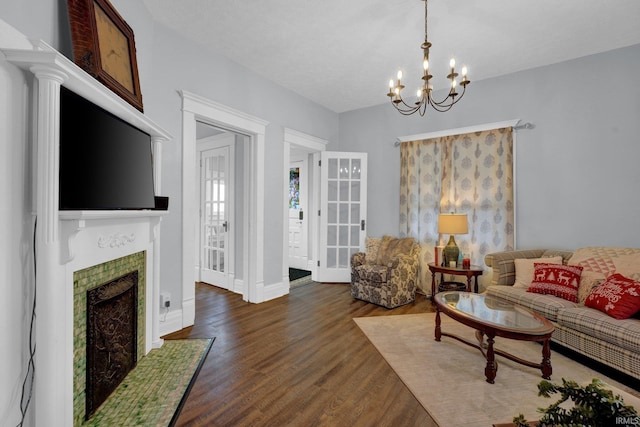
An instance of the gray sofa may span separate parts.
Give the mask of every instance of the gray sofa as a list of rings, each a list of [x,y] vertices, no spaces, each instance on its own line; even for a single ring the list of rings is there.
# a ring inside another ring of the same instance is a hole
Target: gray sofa
[[[636,315],[630,319],[618,320],[598,310],[584,306],[583,301],[576,303],[554,296],[527,292],[525,288],[513,287],[516,276],[515,260],[561,256],[564,264],[580,265],[584,268],[583,277],[589,277],[593,280],[588,286],[596,286],[601,282],[592,279],[601,276],[602,280],[613,271],[619,272],[636,280],[640,280],[640,249],[630,248],[591,247],[579,249],[575,252],[543,249],[511,251],[492,253],[485,256],[485,262],[492,270],[491,284],[486,288],[486,293],[526,307],[544,316],[554,324],[555,330],[552,337],[552,341],[640,380],[640,316]],[[588,293],[589,289],[580,291]]]

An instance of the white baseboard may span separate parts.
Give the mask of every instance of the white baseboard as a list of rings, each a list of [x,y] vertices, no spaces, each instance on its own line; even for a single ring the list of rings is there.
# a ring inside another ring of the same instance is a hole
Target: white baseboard
[[[183,311],[179,309],[180,310],[172,310],[165,314],[161,312],[160,317],[159,332],[161,337],[170,333],[178,331],[182,329]]]
[[[182,300],[182,323],[180,327],[185,328],[194,324],[195,320],[195,297]]]
[[[231,289],[234,293],[238,294],[242,294],[243,290],[243,285],[244,283],[242,279],[234,279],[233,284],[233,288]]]
[[[263,298],[260,302],[266,301],[280,297],[289,293],[289,284],[288,279],[285,283],[285,281],[277,283],[267,285],[262,287],[262,294]]]

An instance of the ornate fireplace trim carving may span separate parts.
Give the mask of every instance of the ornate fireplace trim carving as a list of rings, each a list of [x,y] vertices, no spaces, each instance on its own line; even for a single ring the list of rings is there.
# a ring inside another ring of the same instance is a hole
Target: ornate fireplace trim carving
[[[98,247],[103,248],[113,248],[126,246],[126,245],[135,241],[136,237],[135,233],[123,234],[125,233],[116,233],[108,236],[100,236],[97,243]]]

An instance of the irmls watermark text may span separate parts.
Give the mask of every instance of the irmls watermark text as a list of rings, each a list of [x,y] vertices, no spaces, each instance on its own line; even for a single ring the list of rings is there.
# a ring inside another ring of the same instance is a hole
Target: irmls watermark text
[[[615,420],[616,426],[620,425],[621,426],[633,426],[640,425],[640,416],[635,416],[633,417],[616,417]]]

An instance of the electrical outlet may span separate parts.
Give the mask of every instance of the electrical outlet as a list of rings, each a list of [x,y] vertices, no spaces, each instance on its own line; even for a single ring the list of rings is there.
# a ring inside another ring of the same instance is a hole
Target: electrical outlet
[[[168,292],[161,292],[160,295],[160,302],[161,308],[169,308],[171,304],[171,294]]]

